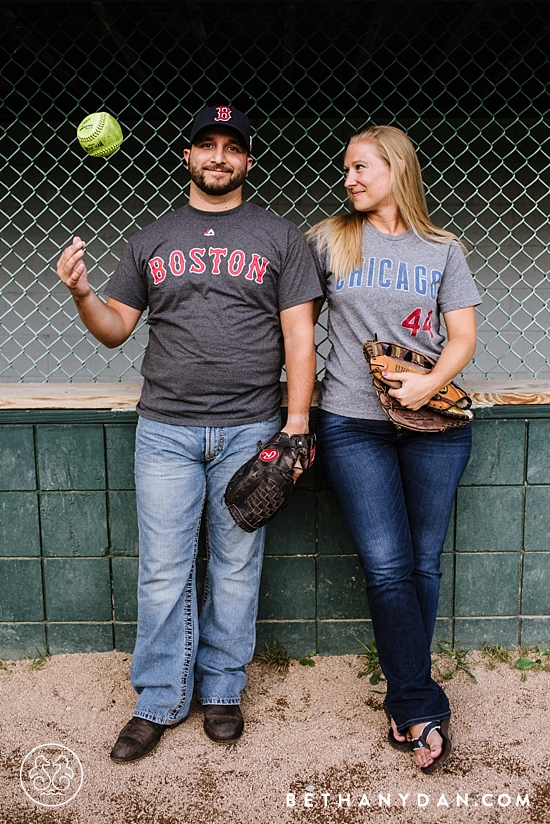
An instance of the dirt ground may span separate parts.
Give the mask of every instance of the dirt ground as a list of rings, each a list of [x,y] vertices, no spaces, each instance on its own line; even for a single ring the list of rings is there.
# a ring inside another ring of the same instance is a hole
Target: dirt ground
[[[215,745],[203,735],[201,706],[194,705],[187,721],[164,735],[156,752],[135,764],[117,765],[109,760],[109,751],[120,729],[133,713],[134,695],[129,680],[130,655],[116,653],[57,655],[33,670],[30,660],[0,665],[0,824],[259,824],[338,822],[395,822],[399,823],[522,822],[550,823],[550,672],[532,669],[523,675],[509,663],[495,663],[471,652],[468,662],[477,684],[463,670],[444,682],[453,708],[452,734],[454,749],[451,759],[440,772],[427,777],[413,767],[411,754],[393,751],[387,743],[387,722],[382,708],[383,684],[372,686],[367,677],[357,678],[365,660],[357,656],[315,658],[315,667],[292,662],[286,677],[255,661],[249,668],[248,695],[242,696],[246,731],[235,745]],[[21,764],[31,750],[50,743],[69,748],[81,761],[83,776],[80,792],[64,805],[39,804],[23,792],[24,785],[36,795]],[[454,667],[452,660],[440,665],[438,678]]]

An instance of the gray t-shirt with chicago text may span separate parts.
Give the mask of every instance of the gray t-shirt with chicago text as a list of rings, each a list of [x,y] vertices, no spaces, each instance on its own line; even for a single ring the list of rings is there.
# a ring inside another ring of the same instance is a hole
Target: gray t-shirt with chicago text
[[[396,236],[380,232],[367,222],[363,234],[363,266],[342,278],[335,278],[330,269],[330,254],[318,256],[314,241],[311,247],[329,307],[329,339],[331,347],[326,363],[326,373],[323,382],[320,408],[338,415],[366,419],[387,420],[375,393],[368,365],[362,353],[362,344],[376,335],[380,341],[395,342],[420,351],[436,360],[442,352],[444,337],[440,330],[440,314],[458,309],[478,305],[481,301],[461,248],[455,243],[435,243],[421,239],[410,229]]]
[[[141,311],[148,308],[149,340],[142,367],[144,385],[137,412],[155,421],[181,425],[212,426],[236,425],[264,421],[277,412],[281,402],[280,371],[285,356],[279,312],[320,296],[321,290],[314,263],[301,232],[293,223],[247,202],[225,212],[203,212],[188,205],[163,217],[135,234],[130,240],[104,294]]]

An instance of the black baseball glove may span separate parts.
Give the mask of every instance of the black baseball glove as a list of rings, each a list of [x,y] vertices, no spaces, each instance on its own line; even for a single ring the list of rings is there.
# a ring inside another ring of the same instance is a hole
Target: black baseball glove
[[[283,432],[279,432],[266,444],[259,443],[259,453],[243,465],[233,476],[229,482],[224,497],[225,502],[235,522],[246,532],[252,532],[268,523],[288,504],[298,484],[314,462],[315,452],[315,434],[294,435],[290,436]],[[302,471],[297,481],[294,480],[295,470]]]

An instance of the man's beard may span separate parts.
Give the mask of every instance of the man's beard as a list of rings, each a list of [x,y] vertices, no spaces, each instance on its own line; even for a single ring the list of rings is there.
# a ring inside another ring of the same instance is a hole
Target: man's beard
[[[222,196],[231,192],[242,186],[247,176],[247,170],[245,169],[238,173],[232,172],[229,180],[207,183],[205,176],[205,171],[199,167],[189,163],[188,167],[191,179],[198,188],[203,192],[208,195]],[[215,170],[220,169],[226,171],[230,171],[222,166],[214,169]]]

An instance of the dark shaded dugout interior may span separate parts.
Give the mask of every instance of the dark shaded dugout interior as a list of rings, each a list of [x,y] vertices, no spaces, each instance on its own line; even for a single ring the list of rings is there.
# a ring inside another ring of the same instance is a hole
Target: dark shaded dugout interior
[[[228,100],[254,118],[314,117],[383,118],[490,116],[535,116],[547,110],[546,89],[548,62],[544,42],[550,32],[547,2],[436,0],[322,2],[318,0],[295,2],[108,2],[106,1],[1,3],[2,33],[0,40],[3,96],[2,121],[11,122],[14,116],[27,122],[107,108],[126,120],[163,119],[168,114],[183,119],[207,102]]]

